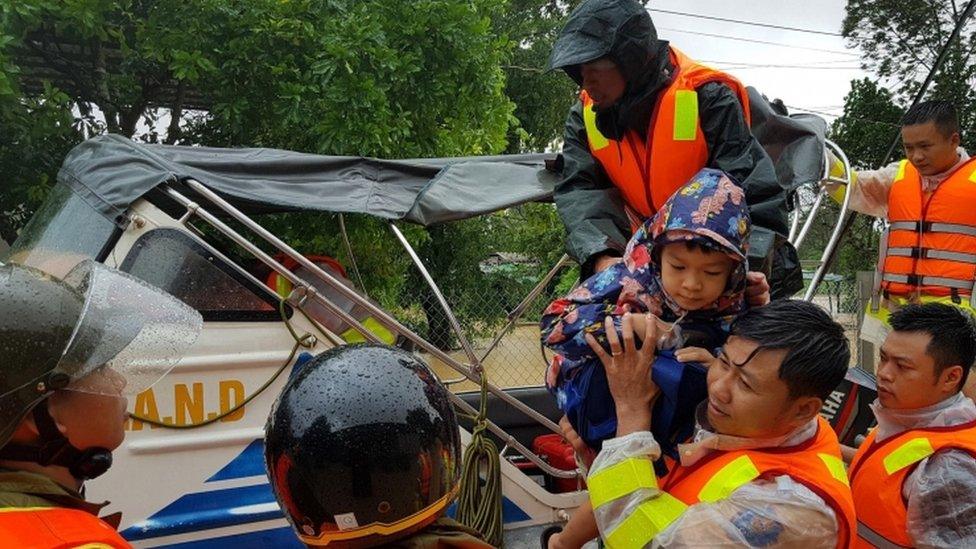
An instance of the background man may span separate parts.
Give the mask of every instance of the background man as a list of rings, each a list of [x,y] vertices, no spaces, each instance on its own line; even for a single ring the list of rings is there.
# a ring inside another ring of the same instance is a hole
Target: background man
[[[930,303],[923,305],[909,305],[891,314],[890,321],[893,329],[882,346],[877,370],[879,397],[872,407],[879,423],[859,449],[851,465],[850,475],[858,521],[858,534],[861,541],[882,547],[910,546],[929,547],[976,547],[976,405],[960,393],[976,354],[976,326],[972,317],[961,309],[944,304]]]
[[[927,101],[914,106],[903,117],[902,137],[906,159],[879,170],[857,172],[849,206],[856,211],[884,219],[891,224],[882,239],[876,282],[876,296],[863,322],[861,337],[877,346],[882,344],[890,328],[886,322],[890,313],[910,302],[943,302],[972,311],[973,287],[976,282],[976,208],[971,207],[976,199],[976,164],[960,146],[958,118],[954,107],[946,101]]]

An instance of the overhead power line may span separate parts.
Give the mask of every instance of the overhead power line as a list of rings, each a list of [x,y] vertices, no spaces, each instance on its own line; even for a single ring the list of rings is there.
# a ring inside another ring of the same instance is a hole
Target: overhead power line
[[[790,31],[808,33],[821,35],[841,37],[840,33],[818,30],[756,22],[698,14],[669,10],[654,8],[647,8],[648,11],[688,17],[704,19],[746,25]]]
[[[843,59],[835,59],[833,60],[828,60],[801,62],[786,64],[782,64],[773,62],[767,63],[758,63],[730,60],[698,60],[702,63],[731,66],[731,65],[749,67],[781,67],[785,66],[794,67],[808,67],[812,68],[821,67],[829,67],[827,68],[838,67],[839,62],[849,64],[841,66],[845,68],[850,66],[851,60]]]
[[[791,105],[785,105],[788,109],[809,113],[832,117],[833,118],[844,118],[848,120],[873,124],[882,125],[895,128],[901,128],[899,124],[883,121],[860,117],[852,115],[848,115],[832,113],[819,110]]]
[[[801,46],[779,42],[754,39],[728,35],[664,27],[658,27],[659,30],[663,30],[722,39],[775,46],[794,49],[804,50],[855,57],[860,57],[860,54],[853,52],[838,50],[825,49],[813,47]]]
[[[818,70],[860,70],[861,66],[822,66],[800,65],[772,64],[763,65],[759,64],[730,64],[717,67],[726,70],[741,70],[764,69],[795,69]]]

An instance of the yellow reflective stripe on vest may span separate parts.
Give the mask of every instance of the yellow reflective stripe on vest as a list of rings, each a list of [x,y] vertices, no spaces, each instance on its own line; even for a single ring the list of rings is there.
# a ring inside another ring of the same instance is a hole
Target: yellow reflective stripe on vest
[[[287,298],[291,293],[293,286],[291,282],[283,276],[278,273],[275,277],[275,290],[278,295],[283,298]]]
[[[906,442],[886,456],[883,461],[886,472],[890,475],[902,469],[920,461],[935,453],[930,441],[926,438],[916,438]]]
[[[908,161],[907,160],[903,160],[899,162],[898,170],[894,181],[899,181],[904,179],[907,165]]]
[[[596,114],[593,108],[592,104],[588,105],[584,105],[583,112],[584,123],[590,145],[593,150],[599,150],[608,146],[610,141],[598,130],[596,123]]]
[[[0,508],[0,513],[17,512],[31,512],[38,511],[57,510],[61,508],[54,506],[49,507],[4,507]]]
[[[643,503],[636,508],[633,513],[606,535],[605,542],[610,549],[631,549],[643,547],[685,512],[687,505],[666,492],[662,492],[659,496]]]
[[[113,549],[113,547],[109,545],[100,543],[89,543],[83,545],[77,546],[71,549]]]
[[[759,477],[760,473],[752,461],[748,456],[743,455],[730,462],[715,474],[705,485],[698,494],[698,499],[703,502],[715,502],[728,497],[733,491]]]
[[[369,317],[360,321],[362,325],[383,342],[392,345],[396,343],[396,336],[377,320],[373,317]],[[356,328],[352,327],[340,334],[341,338],[348,343],[358,343],[367,341],[366,337],[361,334]]]
[[[675,106],[673,136],[674,141],[695,141],[698,127],[698,99],[697,92],[693,90],[677,90],[675,97]]]
[[[846,468],[842,459],[832,455],[823,453],[818,453],[818,457],[823,461],[830,474],[837,480],[848,486],[849,482]]]
[[[643,458],[630,458],[598,472],[587,479],[590,500],[594,509],[621,497],[643,488],[650,489],[658,487],[651,460]]]
[[[969,181],[975,183],[976,183],[976,169],[974,169],[971,173],[969,177]]]

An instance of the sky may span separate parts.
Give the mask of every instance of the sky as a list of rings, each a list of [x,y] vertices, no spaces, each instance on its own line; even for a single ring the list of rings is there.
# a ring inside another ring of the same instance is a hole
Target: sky
[[[747,85],[753,86],[771,99],[779,98],[795,112],[802,109],[840,115],[851,80],[870,76],[860,67],[860,53],[848,47],[842,37],[818,33],[833,33],[839,35],[845,12],[846,0],[694,0],[652,0],[648,5],[660,38],[667,40],[694,59],[734,75]],[[667,11],[813,30],[818,34],[676,15]],[[724,38],[720,36],[775,43],[764,44]],[[829,122],[836,116],[824,116]]]

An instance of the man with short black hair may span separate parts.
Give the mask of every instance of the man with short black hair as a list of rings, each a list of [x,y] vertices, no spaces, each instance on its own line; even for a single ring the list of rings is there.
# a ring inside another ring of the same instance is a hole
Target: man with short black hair
[[[892,330],[881,349],[878,370],[878,399],[872,406],[879,424],[857,451],[850,469],[851,484],[857,511],[859,541],[883,547],[919,546],[924,547],[976,547],[976,404],[960,393],[976,356],[976,326],[972,315],[958,308],[936,302],[922,305],[909,305],[890,315]]]
[[[883,237],[875,282],[875,295],[862,324],[861,337],[879,347],[890,329],[887,320],[890,314],[909,303],[942,302],[973,311],[974,287],[976,280],[976,208],[971,207],[976,199],[976,164],[960,146],[959,123],[955,107],[947,101],[934,100],[916,104],[903,116],[901,133],[906,159],[880,170],[857,172],[851,194],[850,207],[856,211],[885,219],[891,224]]]
[[[836,435],[818,413],[824,400],[843,378],[851,358],[843,328],[818,306],[804,301],[781,300],[747,312],[734,323],[730,337],[717,358],[708,367],[708,399],[699,410],[699,428],[691,443],[678,446],[680,459],[665,476],[656,479],[652,464],[660,455],[660,447],[650,432],[652,403],[659,393],[649,374],[657,334],[651,321],[642,340],[649,343],[637,349],[630,319],[624,318],[622,341],[609,329],[610,355],[594,341],[590,344],[605,366],[618,417],[617,438],[605,442],[587,479],[592,504],[601,535],[610,548],[729,546],[762,547],[786,545],[812,547],[847,547],[853,542],[855,525],[854,509]]]

